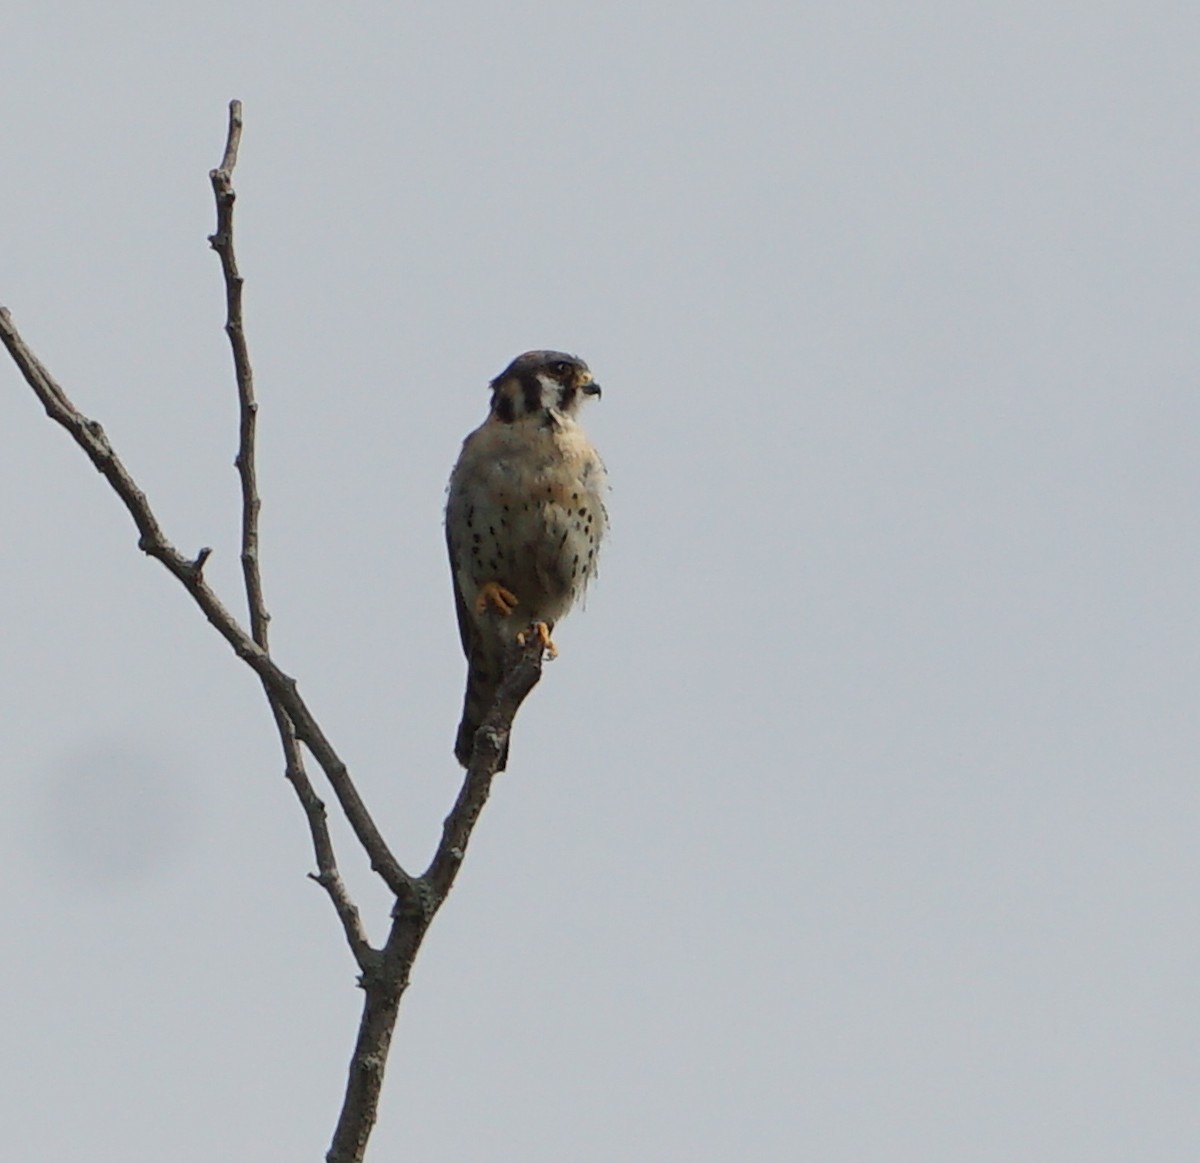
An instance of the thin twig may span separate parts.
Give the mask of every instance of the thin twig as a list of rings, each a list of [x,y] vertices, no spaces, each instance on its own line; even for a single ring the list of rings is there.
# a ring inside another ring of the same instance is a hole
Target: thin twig
[[[232,349],[239,404],[239,447],[235,462],[239,475],[242,496],[241,563],[249,611],[251,636],[266,649],[266,630],[270,617],[265,605],[258,561],[258,521],[261,504],[257,486],[255,440],[258,405],[255,397],[253,375],[243,323],[242,301],[244,281],[238,270],[234,246],[233,213],[236,195],[231,182],[243,125],[241,102],[235,100],[230,103],[227,141],[221,166],[209,172],[216,203],[217,229],[208,241],[220,260],[225,284],[227,313],[225,328]]]
[[[258,527],[261,504],[256,472],[256,425],[258,408],[244,326],[242,303],[244,281],[238,269],[234,247],[233,214],[236,194],[231,183],[243,126],[241,102],[230,101],[227,140],[221,165],[209,173],[216,203],[217,229],[208,241],[220,259],[226,291],[226,331],[232,350],[239,405],[239,447],[235,461],[240,483],[242,506],[240,557],[252,639],[265,651],[269,650],[268,628],[270,621],[261,578]],[[325,889],[342,924],[349,945],[359,967],[366,971],[380,956],[370,945],[361,918],[340,876],[324,804],[311,785],[292,720],[265,679],[263,685],[278,732],[285,761],[285,775],[292,784],[307,819],[318,870],[312,878]]]

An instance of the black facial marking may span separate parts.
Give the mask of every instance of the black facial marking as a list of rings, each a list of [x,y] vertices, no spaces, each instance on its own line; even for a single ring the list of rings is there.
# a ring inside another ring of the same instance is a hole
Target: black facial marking
[[[508,395],[500,395],[496,398],[494,410],[496,416],[502,423],[512,423],[515,419],[515,407],[513,399]]]
[[[532,414],[540,408],[542,388],[537,376],[531,372],[525,372],[520,378],[526,413]]]

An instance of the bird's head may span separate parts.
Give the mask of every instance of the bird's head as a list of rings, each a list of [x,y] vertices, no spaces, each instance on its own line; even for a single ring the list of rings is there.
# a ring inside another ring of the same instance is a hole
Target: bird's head
[[[555,412],[573,418],[584,400],[592,396],[600,396],[601,390],[584,361],[575,356],[555,351],[538,350],[524,353],[515,358],[504,371],[491,382],[492,396],[492,414],[503,422],[510,423],[524,416]]]

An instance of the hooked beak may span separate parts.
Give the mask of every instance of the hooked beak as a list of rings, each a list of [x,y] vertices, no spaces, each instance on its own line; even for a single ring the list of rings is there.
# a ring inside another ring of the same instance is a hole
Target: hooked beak
[[[601,385],[594,381],[589,381],[582,385],[580,389],[584,395],[601,397],[602,393]]]

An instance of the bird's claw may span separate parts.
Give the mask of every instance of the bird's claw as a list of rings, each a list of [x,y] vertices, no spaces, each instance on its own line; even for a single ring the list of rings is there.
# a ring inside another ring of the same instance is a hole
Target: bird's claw
[[[518,598],[510,591],[495,581],[485,583],[479,590],[476,598],[475,605],[476,612],[481,615],[485,613],[490,606],[505,617],[510,616],[518,603]]]
[[[550,629],[546,623],[540,621],[532,624],[530,628],[538,640],[539,644],[551,661],[558,656],[558,649],[550,636]],[[515,638],[520,646],[526,645],[528,631],[520,631]]]

